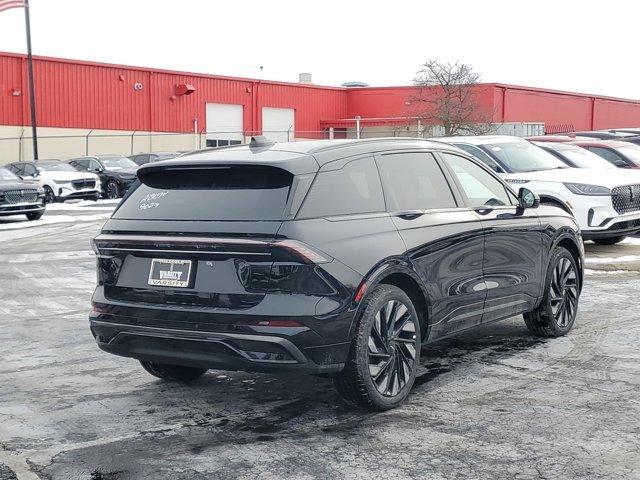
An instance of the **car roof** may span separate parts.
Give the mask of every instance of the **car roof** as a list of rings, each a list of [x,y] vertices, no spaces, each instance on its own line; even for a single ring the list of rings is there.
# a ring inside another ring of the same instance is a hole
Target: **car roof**
[[[581,149],[583,148],[573,143],[563,142],[549,142],[530,140],[533,144],[538,146],[542,148],[549,149],[557,151],[561,151]]]
[[[324,165],[336,160],[359,155],[392,150],[413,149],[431,149],[460,151],[456,148],[438,142],[417,138],[391,137],[389,138],[322,140],[314,140],[266,144],[261,146],[242,145],[226,147],[211,148],[187,153],[177,158],[146,164],[140,167],[139,173],[143,174],[148,171],[166,168],[178,168],[187,164],[191,166],[206,165],[212,163],[240,164],[253,165],[259,164],[281,168],[296,174],[313,173]]]
[[[450,143],[465,143],[473,145],[486,145],[502,143],[517,143],[527,141],[520,137],[505,135],[484,135],[480,136],[462,136],[440,137],[432,139],[439,142]]]
[[[580,146],[596,146],[613,148],[626,147],[634,144],[626,141],[616,140],[605,140],[593,139],[591,140],[578,140],[570,143]]]

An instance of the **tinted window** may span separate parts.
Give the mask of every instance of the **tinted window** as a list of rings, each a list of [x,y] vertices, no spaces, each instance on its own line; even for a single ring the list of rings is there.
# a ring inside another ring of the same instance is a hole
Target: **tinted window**
[[[456,205],[452,192],[440,168],[432,154],[428,153],[400,153],[396,154],[381,155],[377,160],[384,188],[388,211],[420,210],[438,208],[456,207]]]
[[[502,183],[480,167],[469,160],[459,156],[447,153],[443,153],[442,155],[456,176],[464,191],[472,207],[509,205],[513,204],[512,203],[506,189]]]
[[[567,164],[579,168],[597,168],[612,169],[616,168],[615,166],[598,155],[583,148],[566,145],[551,146],[550,153],[555,153],[561,160],[565,159]]]
[[[463,144],[453,144],[457,147],[461,149],[470,154],[485,164],[494,171],[498,173],[505,173],[504,169],[493,159],[489,155],[479,148],[471,145]]]
[[[93,159],[92,158],[89,162],[88,168],[90,171],[94,171],[94,172],[99,170],[103,168],[102,167],[99,162]]]
[[[69,163],[78,170],[84,170],[86,171],[88,169],[89,161],[87,160],[76,160]]]
[[[588,147],[588,150],[596,154],[618,167],[629,167],[628,162],[622,157],[612,150],[607,148],[597,147]]]
[[[142,178],[142,182],[123,202],[114,214],[112,218],[127,219],[170,220],[278,220],[282,219],[293,177],[290,173],[277,168],[256,166],[222,166],[217,168],[205,169],[173,170],[148,173]]]
[[[0,180],[17,180],[18,178],[14,173],[3,167],[0,167]]]
[[[372,157],[352,161],[339,170],[322,172],[318,173],[298,216],[300,218],[313,218],[339,215],[380,212],[385,210],[381,184],[376,166]]]

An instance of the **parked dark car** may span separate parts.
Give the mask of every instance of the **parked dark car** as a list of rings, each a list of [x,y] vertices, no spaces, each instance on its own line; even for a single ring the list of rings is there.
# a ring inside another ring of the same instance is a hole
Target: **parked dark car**
[[[163,160],[169,159],[177,157],[181,155],[186,152],[175,151],[171,152],[161,152],[145,153],[141,153],[128,157],[138,165],[142,165]]]
[[[579,140],[572,143],[595,153],[619,168],[640,168],[640,146],[623,141],[609,140]]]
[[[125,197],[93,243],[98,259],[98,284],[93,295],[89,326],[101,350],[137,359],[150,374],[166,380],[193,380],[210,369],[333,374],[337,390],[349,401],[372,408],[387,409],[399,405],[406,397],[416,377],[421,345],[479,325],[522,314],[533,335],[554,337],[566,334],[574,325],[583,278],[583,243],[574,217],[555,207],[540,206],[536,195],[522,187],[517,195],[496,174],[459,149],[433,141],[407,139],[331,140],[276,144],[258,137],[250,145],[195,152],[174,160],[145,165],[138,170],[139,182]]]
[[[541,142],[533,141],[532,143],[540,147],[546,151],[552,154],[570,167],[578,168],[599,169],[614,169],[617,167],[600,156],[576,145],[552,141],[550,142]]]
[[[99,177],[102,185],[103,197],[113,199],[122,197],[129,187],[136,179],[137,164],[128,158],[120,155],[96,155],[71,159],[68,163],[78,170],[96,173]]]
[[[45,207],[44,190],[39,186],[31,182],[25,182],[5,167],[0,167],[0,216],[16,215],[25,214],[28,220],[36,220],[40,219],[45,211]]]

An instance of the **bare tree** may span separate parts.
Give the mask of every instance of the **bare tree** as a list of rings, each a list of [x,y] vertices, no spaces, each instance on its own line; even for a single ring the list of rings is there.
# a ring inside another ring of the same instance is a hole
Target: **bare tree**
[[[446,136],[465,134],[482,134],[490,132],[492,128],[491,121],[493,112],[482,106],[480,100],[482,93],[482,87],[479,83],[480,78],[471,66],[457,62],[453,63],[441,63],[434,59],[430,59],[422,65],[414,80],[414,85],[418,88],[416,93],[409,98],[410,108],[409,116],[422,119],[425,123],[442,125]]]

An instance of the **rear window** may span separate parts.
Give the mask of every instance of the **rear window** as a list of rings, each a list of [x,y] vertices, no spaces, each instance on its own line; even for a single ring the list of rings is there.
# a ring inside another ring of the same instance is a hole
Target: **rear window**
[[[222,166],[220,167],[187,169],[183,168],[165,169],[155,172],[150,172],[143,176],[142,183],[126,197],[112,217],[118,219],[176,220],[282,220],[293,178],[292,174],[281,169],[271,167],[249,166]]]

